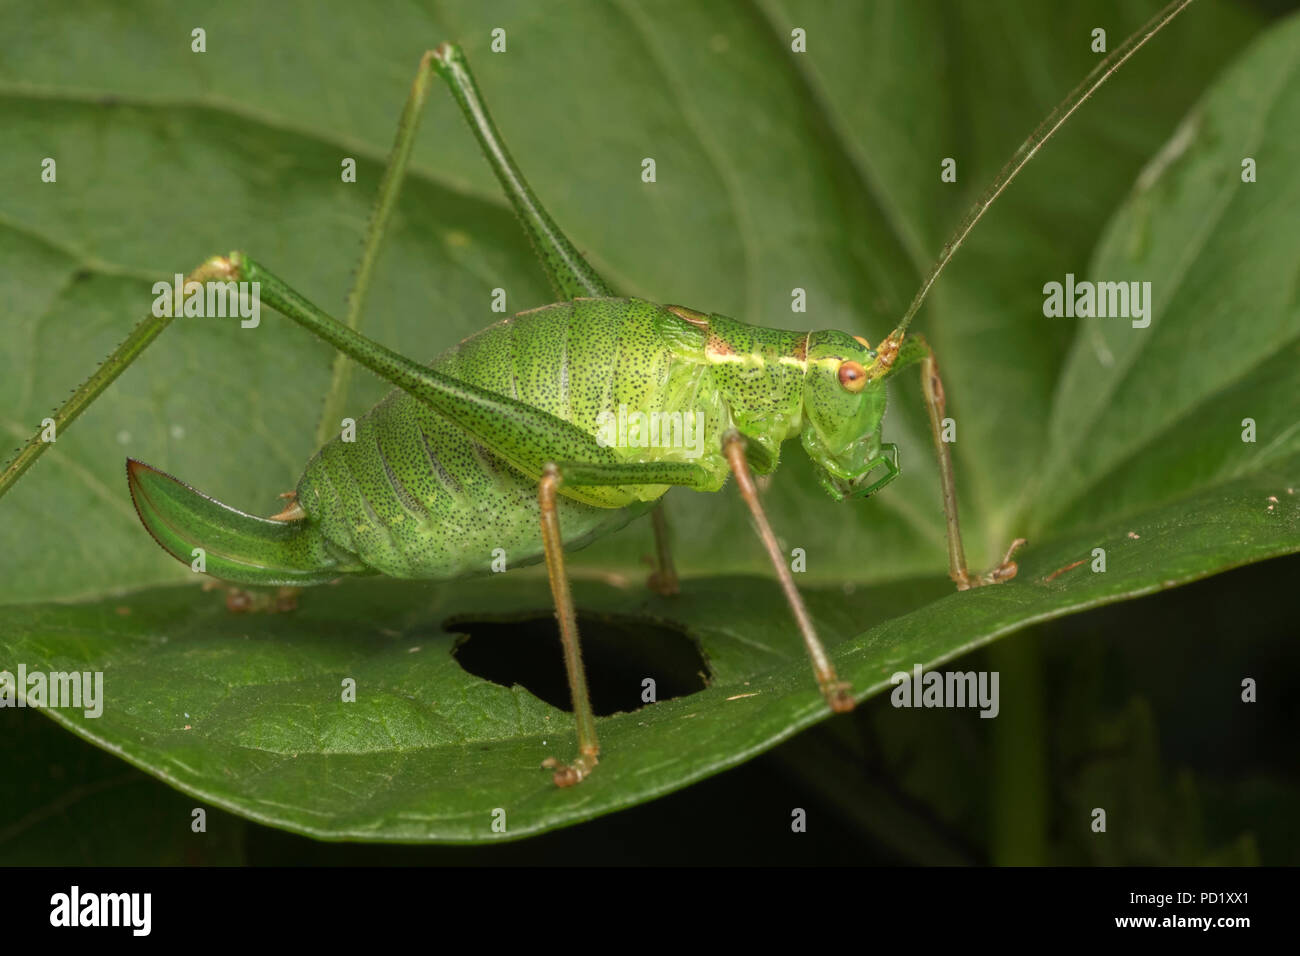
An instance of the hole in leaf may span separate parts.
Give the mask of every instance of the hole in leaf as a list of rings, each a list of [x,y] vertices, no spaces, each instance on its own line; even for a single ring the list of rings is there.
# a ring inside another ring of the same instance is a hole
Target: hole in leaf
[[[664,624],[634,618],[578,616],[578,626],[592,707],[598,716],[635,711],[646,705],[644,680],[654,679],[654,701],[662,701],[694,693],[707,687],[710,670],[696,641],[683,631]],[[443,629],[458,636],[451,653],[467,672],[506,687],[518,684],[545,702],[568,712],[572,710],[557,622],[552,615],[510,620],[458,617],[445,620]]]

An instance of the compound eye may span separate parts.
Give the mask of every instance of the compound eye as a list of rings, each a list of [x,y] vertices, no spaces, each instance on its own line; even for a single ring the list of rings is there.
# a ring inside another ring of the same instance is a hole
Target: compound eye
[[[847,390],[854,393],[860,392],[866,384],[866,372],[862,365],[853,361],[845,361],[839,366],[838,377],[840,384]]]

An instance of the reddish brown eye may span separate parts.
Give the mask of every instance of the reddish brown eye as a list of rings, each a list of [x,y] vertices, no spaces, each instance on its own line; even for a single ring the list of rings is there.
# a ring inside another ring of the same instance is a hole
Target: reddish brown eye
[[[840,366],[838,372],[839,383],[847,390],[856,393],[861,391],[866,383],[866,373],[862,365],[853,361],[845,361]]]

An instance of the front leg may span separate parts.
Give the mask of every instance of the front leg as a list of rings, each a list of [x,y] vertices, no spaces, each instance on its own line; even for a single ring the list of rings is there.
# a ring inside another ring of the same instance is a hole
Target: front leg
[[[914,334],[909,336],[899,352],[895,368],[916,362],[920,363],[923,390],[939,467],[946,524],[950,576],[960,590],[1003,582],[1015,577],[1019,568],[1012,558],[1016,551],[1027,542],[1024,538],[1016,538],[1008,548],[1000,564],[984,573],[971,574],[967,567],[960,527],[953,467],[949,447],[942,437],[945,408],[945,394],[933,351],[923,337]]]
[[[762,506],[745,453],[745,440],[737,431],[730,431],[723,439],[723,450],[742,497],[750,511],[756,531],[769,557],[804,642],[819,688],[831,710],[840,714],[852,710],[855,704],[850,685],[839,679],[832,662],[817,634],[810,615],[795,584],[789,568]]]

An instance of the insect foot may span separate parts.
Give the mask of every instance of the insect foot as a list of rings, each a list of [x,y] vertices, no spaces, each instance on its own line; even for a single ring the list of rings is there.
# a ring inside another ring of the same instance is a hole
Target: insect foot
[[[581,754],[570,765],[562,764],[553,757],[544,760],[541,767],[554,770],[553,780],[556,787],[570,787],[576,785],[592,771],[598,761],[595,753]]]
[[[840,681],[823,687],[823,693],[832,711],[836,713],[846,713],[851,711],[856,707],[856,702],[852,694],[851,686],[848,682]]]
[[[1023,538],[1017,538],[1011,544],[1007,550],[1001,563],[993,569],[973,577],[968,575],[963,579],[956,579],[958,590],[966,590],[976,587],[1001,583],[1014,578],[1018,572],[1018,565],[1012,558],[1016,551],[1028,542]]]
[[[204,590],[223,590],[226,610],[232,613],[273,614],[286,613],[296,610],[301,589],[294,587],[281,587],[272,592],[264,589],[246,589],[213,581],[205,583]]]
[[[674,569],[670,567],[665,569],[656,569],[647,576],[647,587],[655,593],[666,597],[676,595],[680,592],[679,580]]]

